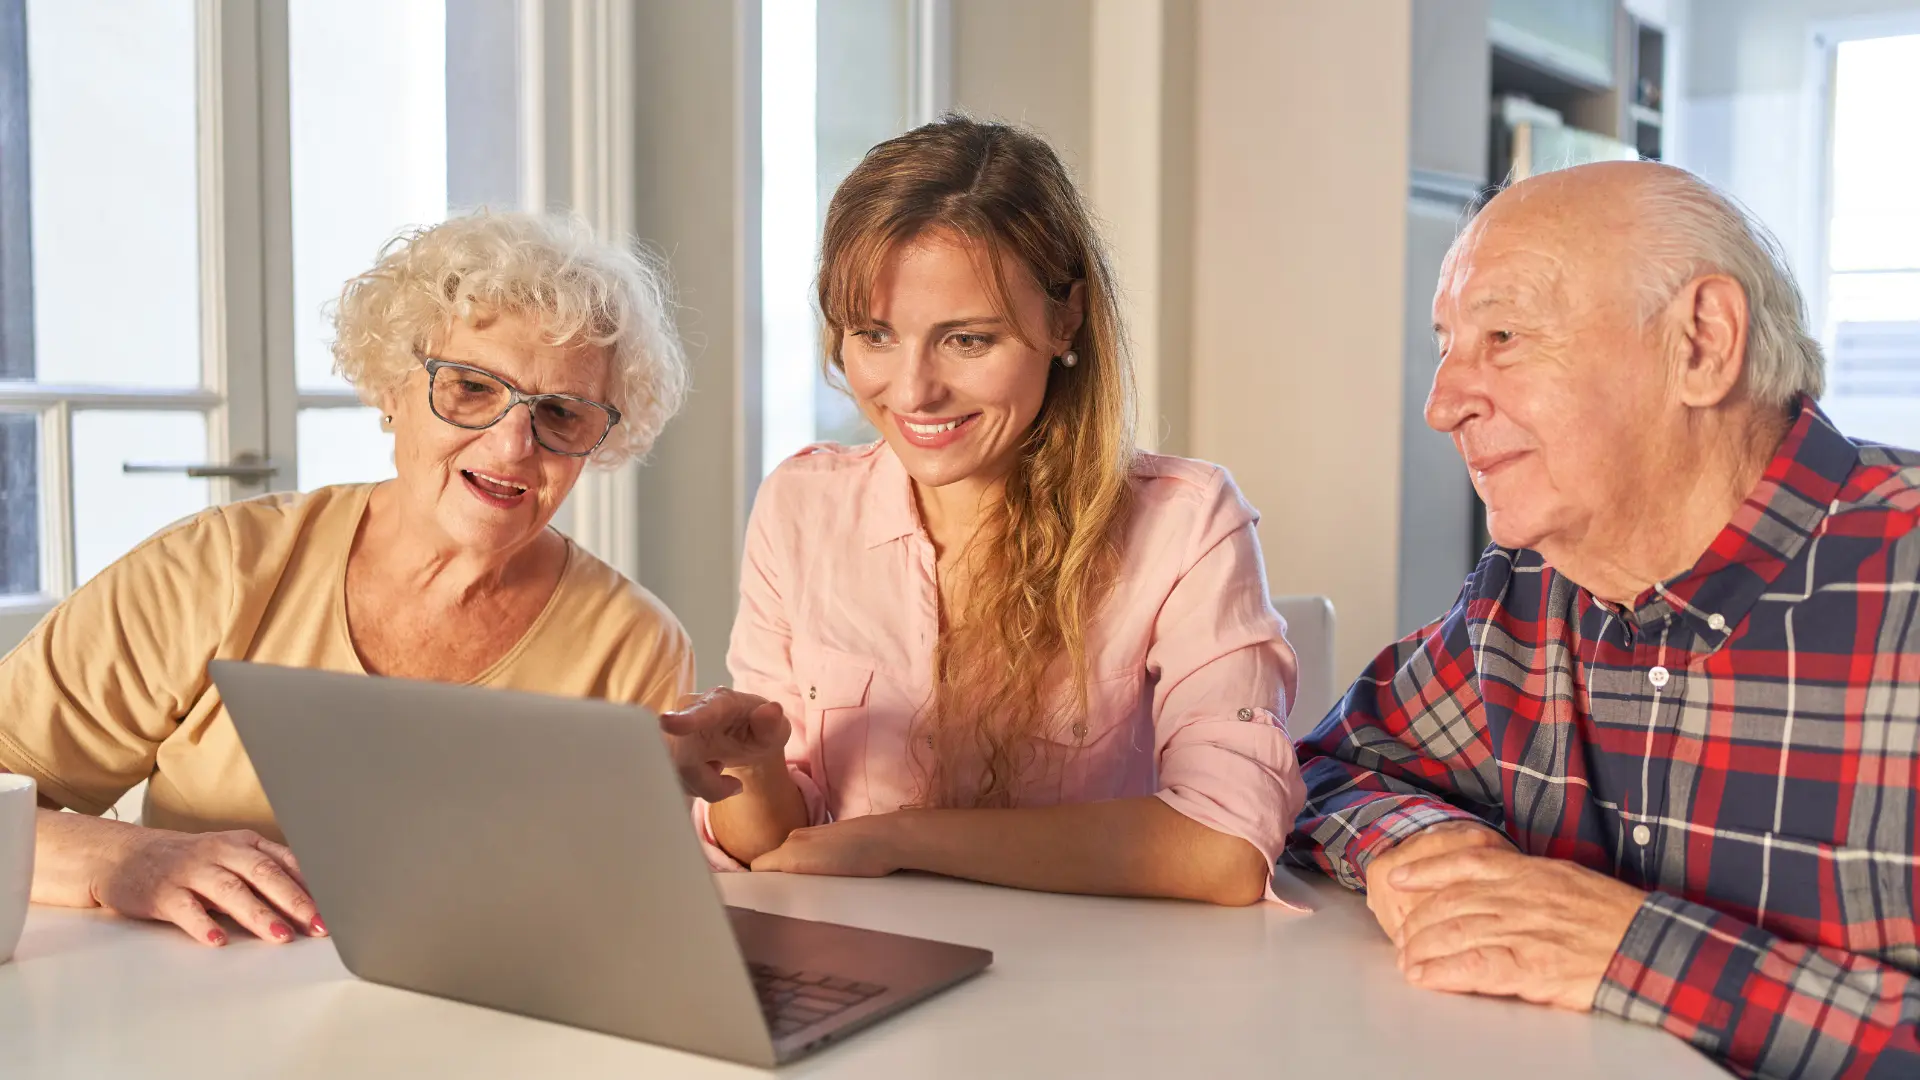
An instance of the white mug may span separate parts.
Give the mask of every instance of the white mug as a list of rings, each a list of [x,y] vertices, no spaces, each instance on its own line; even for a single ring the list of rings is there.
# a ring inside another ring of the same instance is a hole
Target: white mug
[[[34,862],[36,822],[36,783],[31,777],[0,772],[0,965],[11,958],[22,931],[30,897]]]

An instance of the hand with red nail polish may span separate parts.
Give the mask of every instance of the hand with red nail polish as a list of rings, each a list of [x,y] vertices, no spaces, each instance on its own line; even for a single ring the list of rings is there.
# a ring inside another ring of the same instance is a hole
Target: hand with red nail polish
[[[88,892],[94,903],[127,916],[172,922],[196,939],[216,947],[227,944],[228,936],[214,921],[211,912],[222,912],[256,937],[279,944],[293,941],[295,925],[316,936],[325,932],[291,850],[250,831],[192,834],[121,825],[101,849],[90,870]]]

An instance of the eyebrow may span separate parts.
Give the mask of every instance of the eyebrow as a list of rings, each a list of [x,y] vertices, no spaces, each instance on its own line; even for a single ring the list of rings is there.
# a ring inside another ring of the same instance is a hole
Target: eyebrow
[[[437,360],[470,368],[490,376],[524,395],[533,396],[546,396],[557,395],[602,404],[602,400],[584,392],[570,390],[552,391],[537,391],[529,390],[518,382],[509,378],[490,367],[469,359],[458,358],[451,356],[421,352],[417,354],[424,360]]]
[[[1520,295],[1513,293],[1504,292],[1480,297],[1467,304],[1466,311],[1473,312],[1495,307],[1512,306],[1521,302]]]
[[[937,332],[965,327],[975,327],[982,328],[1006,325],[1006,319],[997,315],[988,315],[984,316],[971,316],[942,321],[933,325],[932,329]],[[877,327],[892,330],[893,326],[885,320],[873,319],[871,324]]]

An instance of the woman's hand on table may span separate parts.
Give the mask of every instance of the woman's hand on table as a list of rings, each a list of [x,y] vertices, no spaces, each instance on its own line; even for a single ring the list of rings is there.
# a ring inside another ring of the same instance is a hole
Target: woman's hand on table
[[[862,816],[819,826],[793,830],[782,845],[754,859],[751,865],[752,871],[859,877],[881,877],[902,869],[899,841],[907,815],[903,812]]]
[[[791,732],[790,724],[779,705],[757,696],[723,687],[708,691],[674,712],[662,714],[659,721],[684,789],[690,794],[714,803],[741,792],[742,780],[725,774],[726,769],[780,763]]]
[[[286,944],[297,935],[324,936],[327,931],[307,890],[296,859],[288,848],[248,830],[195,834],[140,828],[125,831],[92,884],[92,894],[98,905],[126,916],[174,923],[199,942],[214,946],[226,945],[228,937],[209,912],[220,911],[262,940]]]

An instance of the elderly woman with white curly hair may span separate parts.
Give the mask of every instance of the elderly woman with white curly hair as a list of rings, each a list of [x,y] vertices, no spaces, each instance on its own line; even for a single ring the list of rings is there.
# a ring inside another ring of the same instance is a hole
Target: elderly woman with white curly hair
[[[347,283],[336,311],[336,366],[381,413],[395,440],[396,480],[268,496],[210,510],[156,535],[79,589],[0,664],[0,770],[34,776],[42,795],[32,899],[172,922],[210,946],[227,942],[215,911],[269,942],[326,932],[206,668],[221,658],[592,697],[669,709],[690,686],[694,670],[687,634],[657,599],[549,527],[586,463],[614,464],[645,452],[684,397],[687,373],[657,266],[630,251],[600,243],[578,222],[532,215],[477,213],[396,240],[369,271]],[[149,781],[141,826],[96,818],[141,780]]]

